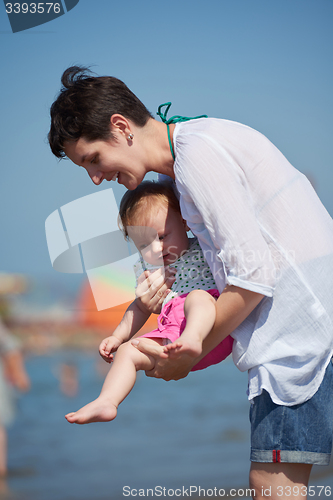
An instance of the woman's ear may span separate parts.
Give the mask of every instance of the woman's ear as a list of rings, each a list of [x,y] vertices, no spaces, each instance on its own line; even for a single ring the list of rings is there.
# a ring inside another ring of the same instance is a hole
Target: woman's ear
[[[128,120],[122,115],[120,114],[113,114],[110,118],[110,122],[111,132],[113,132],[117,131],[121,133],[125,136],[127,137],[129,133],[131,133],[130,125]]]

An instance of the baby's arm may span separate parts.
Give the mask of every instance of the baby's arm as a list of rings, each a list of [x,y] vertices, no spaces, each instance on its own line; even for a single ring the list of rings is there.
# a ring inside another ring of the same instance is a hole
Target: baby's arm
[[[113,354],[123,342],[128,341],[133,335],[139,331],[146,322],[150,316],[150,312],[139,304],[137,299],[133,302],[132,302],[126,311],[120,323],[116,328],[111,336],[104,339],[99,346],[99,351],[104,360],[110,363],[113,359]]]

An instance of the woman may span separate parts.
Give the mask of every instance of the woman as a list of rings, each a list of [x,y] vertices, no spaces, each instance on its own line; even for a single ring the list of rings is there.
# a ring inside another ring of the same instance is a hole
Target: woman
[[[333,307],[330,300],[333,290],[332,273],[327,272],[333,265],[333,223],[310,184],[263,135],[245,126],[231,121],[201,118],[175,124],[160,113],[165,122],[156,122],[145,107],[122,81],[109,77],[92,77],[84,70],[74,66],[65,71],[62,79],[63,89],[51,108],[50,147],[57,157],[66,157],[86,169],[93,182],[98,185],[104,180],[115,180],[133,190],[150,170],[174,179],[179,194],[182,216],[198,239],[221,293],[216,305],[216,321],[199,357],[194,361],[181,354],[177,360],[159,360],[152,375],[169,380],[185,377],[193,365],[231,333],[234,338],[233,359],[238,368],[249,372],[249,398],[251,402],[251,459],[250,484],[256,491],[255,498],[263,498],[271,486],[271,498],[281,498],[293,489],[293,498],[304,498],[312,464],[328,464],[331,454],[333,411],[333,369],[331,361],[333,349]],[[143,286],[150,284],[150,293],[142,295],[141,302],[148,310],[157,312],[171,282],[162,283],[153,275],[145,279]],[[138,345],[138,349],[159,358],[158,347],[152,352],[142,339]]]

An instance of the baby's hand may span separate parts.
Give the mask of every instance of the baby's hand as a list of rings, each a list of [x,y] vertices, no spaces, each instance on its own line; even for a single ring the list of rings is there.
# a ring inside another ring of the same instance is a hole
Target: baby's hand
[[[113,336],[109,336],[111,337],[108,337],[102,341],[99,347],[99,352],[101,356],[106,362],[111,363],[113,360],[113,355],[112,353],[116,351],[121,344],[122,342],[117,338]]]

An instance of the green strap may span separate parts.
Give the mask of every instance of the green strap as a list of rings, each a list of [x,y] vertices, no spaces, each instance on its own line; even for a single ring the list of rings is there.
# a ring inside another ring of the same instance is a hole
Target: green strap
[[[194,119],[203,118],[207,118],[207,115],[202,115],[194,117],[188,117],[176,115],[171,117],[172,118],[167,119],[167,114],[172,104],[171,102],[166,102],[168,103],[161,104],[158,108],[158,110],[157,115],[161,118],[162,122],[166,124],[167,125],[168,139],[171,152],[173,159],[174,160],[175,160],[175,156],[174,152],[170,135],[170,130],[169,126],[170,124],[174,124],[178,122],[183,122],[188,121]],[[166,107],[166,108],[163,114],[162,112],[162,107]]]

